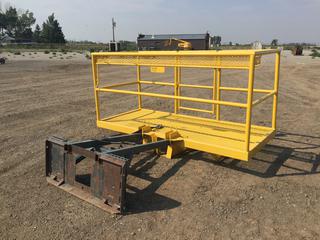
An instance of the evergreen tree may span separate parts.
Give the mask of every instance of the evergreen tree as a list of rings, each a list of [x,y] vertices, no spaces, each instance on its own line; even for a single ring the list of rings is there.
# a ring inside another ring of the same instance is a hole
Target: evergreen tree
[[[14,33],[14,35],[16,39],[17,40],[21,39],[22,40],[31,40],[33,35],[33,33],[31,27],[35,22],[36,20],[34,17],[32,12],[29,12],[27,9],[27,11],[18,16]]]
[[[41,36],[40,38],[41,33],[41,29],[39,25],[37,23],[34,31],[33,34],[33,41],[38,43],[41,42]]]
[[[14,37],[14,31],[17,25],[18,18],[18,14],[16,8],[14,8],[10,6],[6,11],[5,14],[5,22],[6,26],[5,26],[7,34],[12,37]]]
[[[1,34],[4,34],[4,30],[6,29],[7,25],[7,21],[5,13],[4,13],[0,11],[0,30]]]
[[[271,46],[278,46],[278,39],[273,39],[271,43]]]
[[[213,44],[216,46],[220,46],[221,44],[221,36],[214,36],[212,40],[213,40]]]
[[[22,13],[23,14],[18,14],[18,12],[16,8],[11,6],[4,12],[0,11],[0,32],[2,35],[7,34],[12,37],[13,37],[17,40],[31,40],[32,38],[32,30],[31,26],[35,23],[36,19],[34,18],[33,13],[28,10]]]
[[[44,22],[42,26],[42,30],[40,36],[43,41],[47,43],[64,43],[66,42],[61,28],[59,22],[55,19],[54,14],[50,15],[46,21],[47,22]]]

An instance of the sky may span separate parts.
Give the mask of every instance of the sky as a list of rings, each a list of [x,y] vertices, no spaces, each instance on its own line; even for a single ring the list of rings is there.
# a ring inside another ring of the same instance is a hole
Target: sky
[[[2,9],[12,5],[19,9],[33,11],[39,25],[53,12],[61,25],[67,40],[86,40],[102,42],[107,42],[112,39],[111,20],[113,16],[117,24],[116,29],[116,40],[136,40],[138,33],[151,34],[180,33],[204,33],[208,31],[212,36],[217,35],[222,36],[222,42],[247,43],[258,41],[269,43],[274,39],[279,39],[279,43],[298,42],[320,43],[320,0],[211,0],[198,0],[194,1],[188,0],[54,0],[0,0]]]

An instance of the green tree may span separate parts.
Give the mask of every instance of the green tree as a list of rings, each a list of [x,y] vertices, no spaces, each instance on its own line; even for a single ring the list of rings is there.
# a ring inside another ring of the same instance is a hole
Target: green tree
[[[28,12],[30,11],[28,9],[27,11],[23,13],[19,16],[18,17],[16,24],[16,27],[14,33],[15,38],[19,40],[19,39],[24,40],[31,40],[33,35],[33,33],[31,27],[35,22],[36,20],[34,17],[32,12]]]
[[[19,15],[16,8],[11,6],[4,12],[0,12],[0,30],[2,35],[5,33],[12,37],[16,38],[18,40],[32,39],[32,31],[31,26],[35,23],[36,19],[34,18],[33,13],[28,10]]]
[[[6,14],[0,11],[0,28],[1,34],[4,34],[4,31],[7,27],[7,23]]]
[[[50,43],[66,43],[65,38],[59,23],[55,18],[54,14],[53,12],[43,24],[42,26],[42,30],[40,36],[43,42]]]
[[[221,44],[221,40],[222,40],[221,36],[214,36],[212,40],[213,40],[213,44],[217,46],[220,46]]]
[[[6,11],[5,14],[5,27],[6,31],[9,36],[14,37],[14,31],[17,25],[18,18],[18,14],[16,8],[14,8],[10,6]]]
[[[33,41],[38,43],[41,42],[41,36],[40,38],[41,33],[41,29],[39,25],[37,23],[34,31],[33,34]]]
[[[273,47],[278,46],[278,39],[273,39],[271,43],[271,46],[275,46]]]
[[[128,51],[132,51],[137,50],[137,46],[136,42],[121,40],[119,41],[121,48],[121,50]]]

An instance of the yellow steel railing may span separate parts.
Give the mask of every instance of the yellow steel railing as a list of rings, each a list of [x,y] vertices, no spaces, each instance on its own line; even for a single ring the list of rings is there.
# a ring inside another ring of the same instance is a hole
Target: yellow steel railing
[[[142,96],[170,99],[174,99],[174,113],[178,113],[181,110],[185,110],[202,112],[214,114],[217,121],[221,119],[220,112],[221,105],[226,106],[238,107],[246,109],[245,134],[245,151],[250,151],[250,140],[252,113],[252,108],[267,99],[273,96],[272,121],[272,129],[276,130],[276,120],[278,96],[280,60],[280,50],[229,50],[227,51],[161,51],[139,52],[96,53],[92,53],[92,62],[96,111],[97,120],[101,120],[100,114],[99,97],[99,93],[104,92],[134,95],[138,95],[138,108],[142,109]],[[103,64],[112,65],[132,65],[136,66],[136,81],[132,81],[104,86],[100,86],[98,71],[98,67]],[[273,89],[254,89],[255,66],[261,64],[261,56],[267,54],[275,54],[275,66],[274,85]],[[212,86],[202,85],[185,84],[181,83],[181,67],[204,68],[208,68],[213,69],[213,77]],[[141,66],[153,66],[174,67],[174,82],[164,82],[141,80]],[[244,69],[248,71],[248,88],[243,88],[227,87],[221,86],[221,79],[222,69]],[[212,99],[207,99],[181,96],[181,88],[212,89]],[[221,91],[247,92],[247,99],[246,103],[221,101]],[[174,95],[146,92],[142,91],[142,84],[165,86],[170,86],[174,88]],[[208,104],[212,104],[212,110],[201,109],[181,106],[181,100]],[[137,85],[137,91],[130,90],[114,89],[118,87],[128,86],[129,85]],[[265,94],[260,99],[253,101],[253,93],[258,93]]]

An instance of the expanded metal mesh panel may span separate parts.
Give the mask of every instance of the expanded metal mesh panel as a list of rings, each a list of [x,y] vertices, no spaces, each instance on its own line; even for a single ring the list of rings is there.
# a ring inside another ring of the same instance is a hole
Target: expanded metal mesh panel
[[[261,54],[260,56],[256,56],[255,59],[255,65],[260,65],[261,63]]]
[[[219,57],[215,56],[181,56],[178,61],[179,64],[189,66],[197,65],[204,66],[218,66],[220,61],[219,62]]]
[[[172,56],[140,56],[138,62],[141,65],[152,65],[171,66],[176,65],[176,57]]]
[[[99,56],[97,59],[97,64],[118,64],[133,65],[137,64],[137,57],[135,56],[125,55],[127,56]]]
[[[198,66],[196,65],[202,66],[213,67],[211,66],[218,67],[248,67],[249,65],[249,56],[180,56],[178,60],[178,65],[191,66]]]
[[[206,56],[164,56],[141,56],[119,55],[111,55],[109,56],[96,56],[97,64],[101,64],[138,65],[143,65],[150,66],[154,65],[159,66],[174,66],[207,67],[224,67],[228,68],[237,67],[242,67],[244,68],[249,67],[250,56],[214,56],[210,55]],[[260,63],[259,58],[256,58],[256,64]]]

